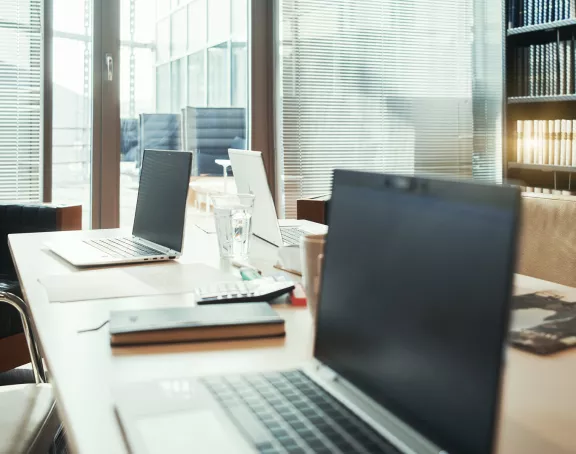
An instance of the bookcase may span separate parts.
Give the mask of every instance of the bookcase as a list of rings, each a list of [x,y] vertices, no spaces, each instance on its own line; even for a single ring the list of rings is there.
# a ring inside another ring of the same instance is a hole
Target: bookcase
[[[506,24],[506,95],[507,99],[506,116],[505,178],[521,181],[528,187],[540,188],[534,192],[550,192],[576,195],[576,0],[507,0],[505,4]]]

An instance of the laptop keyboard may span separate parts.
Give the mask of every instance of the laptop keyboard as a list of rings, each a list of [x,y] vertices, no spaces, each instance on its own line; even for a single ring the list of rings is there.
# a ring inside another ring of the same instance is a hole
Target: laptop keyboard
[[[250,440],[258,452],[264,454],[287,453],[293,454],[314,453],[373,453],[400,454],[399,450],[389,443],[370,427],[303,373],[299,371],[289,371],[242,376],[205,378],[201,380],[227,412],[234,422]]]
[[[300,238],[308,233],[310,233],[297,228],[287,227],[283,227],[279,230],[281,231],[282,240],[285,245],[300,245]]]
[[[84,240],[84,242],[114,257],[120,258],[141,257],[163,255],[162,252],[141,244],[128,237],[129,238],[108,238]]]

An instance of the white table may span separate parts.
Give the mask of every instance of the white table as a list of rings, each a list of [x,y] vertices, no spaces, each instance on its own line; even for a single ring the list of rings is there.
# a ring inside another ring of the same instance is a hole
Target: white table
[[[100,231],[45,233],[10,236],[10,243],[25,295],[30,306],[72,450],[85,454],[110,454],[127,452],[114,412],[110,391],[111,384],[142,380],[289,367],[294,367],[311,358],[313,335],[312,321],[306,309],[286,307],[279,309],[286,322],[287,335],[285,340],[278,339],[152,347],[135,349],[128,348],[112,351],[109,344],[107,327],[95,332],[79,334],[78,330],[95,327],[108,318],[110,309],[146,308],[190,304],[190,299],[185,296],[131,298],[73,303],[49,303],[38,278],[49,274],[80,272],[48,251],[42,244],[47,241],[65,238],[85,238],[117,234],[116,230]],[[509,454],[566,454],[576,452],[576,351],[570,351],[549,357],[540,357],[510,349],[506,370],[499,452]],[[189,223],[182,263],[200,261],[216,267],[226,267],[219,261],[215,235],[206,234]],[[251,261],[266,272],[274,272],[275,248],[255,239]],[[524,291],[550,289],[564,291],[576,300],[576,290],[520,276],[518,282]],[[176,262],[164,266],[179,266]]]

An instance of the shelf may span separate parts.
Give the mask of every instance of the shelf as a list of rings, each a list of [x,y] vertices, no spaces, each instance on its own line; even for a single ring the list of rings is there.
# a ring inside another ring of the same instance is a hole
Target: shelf
[[[515,169],[538,170],[548,172],[557,172],[572,173],[576,173],[576,167],[568,166],[549,165],[535,164],[531,164],[512,162],[508,162],[508,169]]]
[[[512,28],[507,30],[507,36],[513,36],[522,34],[531,33],[549,30],[553,30],[565,27],[576,26],[576,19],[567,19],[558,21],[540,24],[521,27]]]
[[[508,104],[517,104],[536,103],[559,102],[576,101],[576,94],[571,94],[569,95],[541,96],[510,97],[507,99]]]

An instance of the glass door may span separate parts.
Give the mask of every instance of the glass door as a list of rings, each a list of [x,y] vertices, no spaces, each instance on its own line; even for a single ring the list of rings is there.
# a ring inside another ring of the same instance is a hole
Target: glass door
[[[195,190],[204,195],[213,191],[234,190],[233,180],[224,185],[223,167],[215,161],[228,160],[228,148],[247,148],[248,68],[247,34],[249,0],[119,0],[121,4],[121,25],[120,114],[121,136],[120,185],[120,227],[130,227],[133,221],[138,187],[139,170],[144,149],[186,150],[194,153],[188,212],[205,212],[207,199],[203,196],[195,198]]]
[[[53,98],[52,121],[52,201],[58,203],[82,205],[82,228],[90,228],[92,215],[92,194],[91,190],[92,170],[92,134],[93,84],[93,0],[53,0],[52,63]]]
[[[157,53],[164,52],[169,42],[168,29],[160,30],[159,38],[156,37],[156,0],[120,0],[120,119],[121,136],[120,141],[120,227],[131,227],[134,217],[138,186],[141,160],[140,141],[140,113],[151,114],[156,113],[156,99],[159,95],[156,89],[158,79],[161,90],[166,90],[160,94],[170,102],[169,81],[169,74],[157,74],[155,62]],[[169,3],[169,0],[160,3]]]

